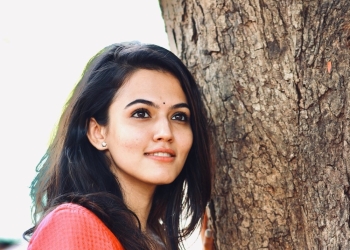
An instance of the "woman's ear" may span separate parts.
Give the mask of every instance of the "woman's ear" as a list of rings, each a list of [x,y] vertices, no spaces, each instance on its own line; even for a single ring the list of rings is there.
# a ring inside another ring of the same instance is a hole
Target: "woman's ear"
[[[96,118],[90,118],[88,126],[87,135],[88,138],[90,142],[95,148],[99,150],[103,150],[107,149],[107,145],[105,141],[105,136],[106,130],[105,126],[101,126],[95,119]]]

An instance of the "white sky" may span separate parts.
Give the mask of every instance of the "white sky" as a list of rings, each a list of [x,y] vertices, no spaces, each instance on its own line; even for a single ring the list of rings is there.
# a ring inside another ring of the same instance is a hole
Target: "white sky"
[[[0,0],[0,112],[1,116],[0,129],[2,135],[0,157],[0,238],[9,238],[20,239],[22,233],[31,226],[29,188],[30,183],[34,176],[34,169],[46,149],[51,132],[60,115],[61,109],[70,91],[78,80],[85,65],[90,57],[104,47],[112,43],[125,41],[136,40],[147,43],[153,43],[168,48],[168,43],[163,21],[161,15],[158,0],[105,0],[93,1],[63,0],[57,1],[41,0]]]

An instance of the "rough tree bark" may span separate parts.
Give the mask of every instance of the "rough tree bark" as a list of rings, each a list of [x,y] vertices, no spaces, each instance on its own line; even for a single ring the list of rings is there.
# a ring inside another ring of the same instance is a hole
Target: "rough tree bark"
[[[160,0],[161,7],[171,48],[187,65],[194,75],[201,89],[209,115],[216,148],[217,162],[211,213],[217,249],[350,249],[349,211],[350,141],[350,49],[350,0],[207,0]]]

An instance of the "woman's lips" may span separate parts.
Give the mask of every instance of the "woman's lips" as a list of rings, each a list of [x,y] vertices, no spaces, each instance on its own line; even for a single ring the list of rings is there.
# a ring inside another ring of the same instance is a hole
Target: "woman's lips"
[[[172,157],[172,155],[168,153],[164,152],[156,152],[154,153],[146,153],[146,155],[154,156],[165,157]]]
[[[147,155],[162,155],[162,154],[167,156],[174,157],[175,157],[175,151],[171,149],[167,148],[159,148],[151,150],[150,150],[145,153]]]
[[[150,151],[146,152],[145,155],[146,156],[152,159],[160,161],[169,162],[173,161],[175,159],[175,155],[176,156],[174,151],[170,149],[166,149],[162,148],[163,149],[157,149]]]

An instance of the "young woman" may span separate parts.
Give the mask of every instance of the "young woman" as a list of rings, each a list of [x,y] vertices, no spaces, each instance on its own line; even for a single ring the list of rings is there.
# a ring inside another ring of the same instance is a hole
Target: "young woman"
[[[195,81],[183,63],[170,51],[155,45],[143,45],[134,43],[112,45],[104,49],[91,59],[67,104],[60,120],[55,137],[38,166],[39,172],[32,184],[31,194],[34,202],[35,226],[24,233],[31,237],[28,249],[179,249],[184,238],[192,233],[202,218],[211,192],[211,153],[205,111]],[[183,221],[189,222],[183,226]]]

